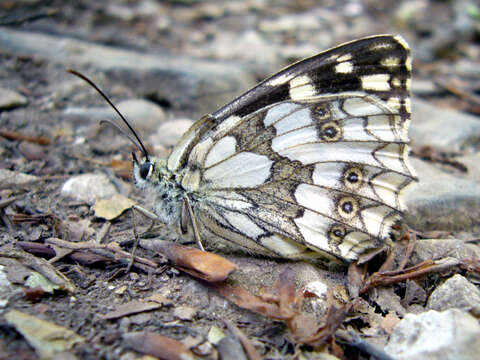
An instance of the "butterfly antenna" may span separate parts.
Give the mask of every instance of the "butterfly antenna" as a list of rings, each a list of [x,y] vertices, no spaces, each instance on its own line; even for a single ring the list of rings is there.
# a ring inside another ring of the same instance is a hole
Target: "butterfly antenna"
[[[147,162],[149,159],[148,153],[145,147],[137,133],[126,119],[117,108],[106,95],[103,91],[98,88],[93,81],[92,81],[84,75],[76,71],[71,69],[67,69],[66,71],[80,78],[85,81],[96,90],[115,111],[127,126],[138,142],[139,143],[135,142],[133,138],[124,132],[119,126],[112,122],[107,120],[103,120],[99,123],[107,123],[111,125],[117,129],[138,147],[145,157]]]

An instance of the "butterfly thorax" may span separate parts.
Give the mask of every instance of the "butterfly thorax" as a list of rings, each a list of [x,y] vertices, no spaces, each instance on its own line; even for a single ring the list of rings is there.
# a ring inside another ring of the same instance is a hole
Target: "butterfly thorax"
[[[151,196],[153,196],[153,201],[155,205],[155,212],[159,218],[159,220],[168,225],[178,225],[181,218],[182,205],[185,197],[185,191],[181,186],[175,175],[166,168],[166,159],[161,159],[153,158],[149,160],[153,166],[145,178],[141,175],[140,170],[141,165],[134,163],[134,169],[133,173],[136,186],[145,191]]]

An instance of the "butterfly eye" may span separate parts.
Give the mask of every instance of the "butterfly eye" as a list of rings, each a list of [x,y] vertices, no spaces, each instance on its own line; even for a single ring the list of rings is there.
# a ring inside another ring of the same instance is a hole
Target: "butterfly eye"
[[[147,162],[144,163],[140,165],[139,173],[142,178],[145,179],[148,177],[151,172],[153,168],[153,164],[147,161]]]

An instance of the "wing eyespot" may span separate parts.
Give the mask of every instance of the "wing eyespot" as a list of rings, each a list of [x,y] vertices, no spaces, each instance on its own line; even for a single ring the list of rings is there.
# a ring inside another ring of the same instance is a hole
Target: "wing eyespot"
[[[342,133],[343,135],[342,129],[339,125],[338,123],[331,121],[321,125],[320,130],[320,136],[322,140],[329,142],[333,142],[338,141],[342,138]]]
[[[342,197],[338,202],[337,206],[337,210],[340,216],[345,219],[349,220],[355,217],[359,209],[359,205],[357,200],[355,198],[351,197]]]
[[[339,224],[336,224],[332,225],[328,232],[329,242],[333,245],[335,246],[340,244],[343,240],[346,234],[346,228],[343,226]]]
[[[322,103],[315,105],[312,109],[312,115],[315,119],[319,121],[323,121],[331,117],[331,113],[328,104],[324,103]]]
[[[347,189],[351,190],[357,190],[363,185],[364,181],[364,174],[361,168],[357,166],[347,166],[342,175],[342,179],[341,180]]]

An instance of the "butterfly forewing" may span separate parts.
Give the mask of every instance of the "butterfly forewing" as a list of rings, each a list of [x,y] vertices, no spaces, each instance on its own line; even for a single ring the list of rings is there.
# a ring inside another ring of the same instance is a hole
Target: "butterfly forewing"
[[[408,124],[410,117],[409,90],[411,60],[408,48],[401,38],[386,35],[367,38],[342,45],[292,65],[263,82],[190,129],[173,151],[168,161],[169,169],[182,174],[181,183],[190,199],[204,241],[231,245],[256,253],[291,258],[322,256],[346,261],[355,260],[364,250],[382,245],[403,208],[401,191],[416,177],[408,163]]]

